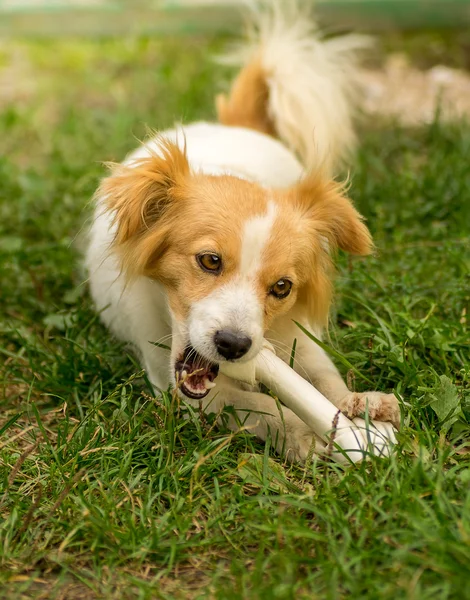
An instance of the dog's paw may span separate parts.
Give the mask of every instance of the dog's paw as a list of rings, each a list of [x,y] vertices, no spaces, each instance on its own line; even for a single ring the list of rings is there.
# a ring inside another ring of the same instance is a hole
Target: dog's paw
[[[287,435],[283,444],[283,447],[278,449],[290,463],[306,464],[314,455],[322,454],[325,449],[325,444],[308,426],[303,424]]]
[[[362,392],[364,393],[350,392],[342,401],[340,407],[341,411],[350,419],[364,416],[367,410],[371,419],[379,421],[391,422],[394,426],[398,428],[400,424],[400,411],[398,402],[394,394],[387,394],[380,392]]]

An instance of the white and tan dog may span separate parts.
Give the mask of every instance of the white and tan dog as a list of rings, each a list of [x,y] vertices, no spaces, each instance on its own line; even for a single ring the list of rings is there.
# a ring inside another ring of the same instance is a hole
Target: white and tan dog
[[[312,443],[312,431],[286,407],[281,416],[273,399],[219,374],[219,365],[225,361],[247,361],[255,357],[267,339],[286,362],[296,338],[295,369],[351,418],[364,412],[367,404],[371,418],[398,423],[399,407],[393,394],[350,392],[325,352],[301,333],[293,321],[299,321],[319,337],[327,322],[332,289],[332,255],[336,249],[363,256],[372,251],[371,235],[342,189],[330,176],[342,158],[350,152],[355,141],[351,120],[355,52],[363,41],[351,35],[322,42],[313,24],[301,13],[272,10],[257,15],[255,33],[239,56],[244,64],[228,96],[217,97],[218,123],[195,123],[161,133],[133,153],[100,184],[87,258],[92,295],[105,323],[119,338],[131,342],[138,352],[152,384],[161,391],[176,383],[183,398],[214,413],[225,405],[233,406],[242,422],[264,440],[269,430],[279,449],[286,448],[293,459],[304,460]],[[171,344],[170,361],[167,351],[154,342]]]

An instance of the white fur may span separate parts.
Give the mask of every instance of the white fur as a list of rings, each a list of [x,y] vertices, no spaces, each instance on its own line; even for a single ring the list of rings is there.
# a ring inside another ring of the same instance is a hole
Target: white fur
[[[212,175],[230,174],[269,187],[287,187],[298,181],[303,173],[302,167],[294,155],[277,140],[256,131],[239,127],[229,127],[215,123],[199,122],[163,132],[163,136],[183,148],[185,144],[188,161],[192,170]],[[135,160],[148,156],[150,152],[159,153],[158,139],[154,139],[139,148],[128,157],[126,162],[131,163]]]
[[[248,353],[243,357],[243,361],[252,359],[262,346],[264,332],[262,327],[263,313],[253,285],[247,278],[237,277],[227,285],[217,289],[214,293],[195,303],[191,308],[188,323],[189,342],[199,353],[216,362],[223,360],[218,354],[213,339],[215,333],[219,330],[232,330],[243,334],[251,338],[252,346]]]
[[[268,76],[269,98],[269,114],[281,139],[300,156],[304,165],[309,169],[320,166],[335,169],[340,161],[348,157],[355,145],[355,137],[352,119],[358,99],[357,66],[360,52],[371,46],[371,38],[358,35],[346,35],[325,40],[313,20],[309,17],[307,3],[302,6],[295,0],[260,0],[247,3],[250,7],[248,40],[222,59],[226,63],[244,65],[259,57],[262,65]]]
[[[259,271],[262,264],[263,251],[269,240],[274,222],[275,222],[277,210],[274,202],[269,202],[266,214],[254,217],[246,222],[244,227],[241,250],[240,272],[243,277],[252,277]]]

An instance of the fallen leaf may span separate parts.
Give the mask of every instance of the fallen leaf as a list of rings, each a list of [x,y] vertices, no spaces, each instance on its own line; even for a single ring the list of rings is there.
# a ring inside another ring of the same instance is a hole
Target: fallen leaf
[[[460,400],[458,394],[457,388],[447,376],[443,375],[440,378],[440,383],[430,395],[431,399],[430,405],[438,417],[441,422],[443,430],[447,431],[458,418],[460,411]]]

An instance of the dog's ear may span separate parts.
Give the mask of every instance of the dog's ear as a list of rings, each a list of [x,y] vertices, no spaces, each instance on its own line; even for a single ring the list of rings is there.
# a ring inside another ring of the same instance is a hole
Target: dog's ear
[[[367,255],[373,251],[373,243],[371,235],[361,216],[347,197],[343,185],[324,177],[321,173],[308,176],[294,188],[295,201],[299,206],[312,227],[322,236],[328,240],[328,244],[331,251],[339,248],[349,253],[357,255]]]
[[[113,246],[120,254],[123,266],[128,275],[144,273],[150,260],[157,259],[164,249],[165,239],[165,223],[169,221],[172,210],[180,198],[190,171],[185,151],[169,140],[157,139],[158,150],[143,158],[137,159],[125,164],[111,165],[112,173],[102,181],[97,195],[112,214],[115,231]]]
[[[113,211],[116,230],[115,241],[116,245],[124,244],[132,238],[138,237],[151,228],[163,215],[172,201],[177,198],[179,186],[183,185],[185,179],[189,173],[189,165],[184,151],[168,140],[161,139],[157,141],[158,150],[143,158],[137,159],[127,164],[111,165],[112,171],[111,175],[103,180],[98,191],[98,196],[104,199],[105,203],[109,210]]]
[[[308,276],[299,293],[299,303],[304,306],[311,324],[322,327],[327,325],[330,304],[333,290],[332,277],[334,273],[332,253],[339,248],[352,254],[366,255],[373,251],[372,238],[360,215],[346,196],[342,186],[319,172],[306,178],[288,191],[288,202],[301,213],[306,238],[304,244],[308,248],[309,258]]]

